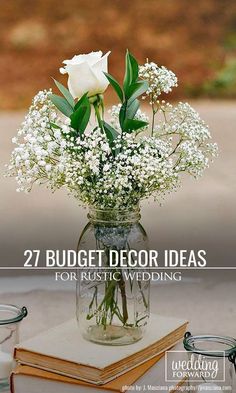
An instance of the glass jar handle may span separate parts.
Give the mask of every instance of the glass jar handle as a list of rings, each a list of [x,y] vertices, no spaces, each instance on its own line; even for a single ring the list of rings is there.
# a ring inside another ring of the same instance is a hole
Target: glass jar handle
[[[234,365],[235,372],[236,374],[236,350],[232,351],[228,357],[229,361]]]
[[[23,319],[24,318],[28,315],[28,311],[26,307],[24,305],[21,310],[22,314]]]
[[[189,338],[192,334],[190,332],[186,332],[184,335],[185,340],[186,339]]]
[[[186,339],[187,340],[190,338],[188,337],[192,337],[192,335],[189,331],[185,333],[184,336],[184,344]],[[194,342],[192,346],[194,349],[195,347]],[[184,346],[186,350],[185,343],[184,345]]]

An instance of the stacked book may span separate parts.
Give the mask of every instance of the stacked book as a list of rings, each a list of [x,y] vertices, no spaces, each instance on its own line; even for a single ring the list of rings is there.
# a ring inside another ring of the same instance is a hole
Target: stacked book
[[[77,393],[81,392],[100,393],[109,391],[118,392],[131,390],[131,386],[141,386],[155,385],[166,386],[164,368],[164,355],[166,351],[174,346],[182,339],[188,322],[178,319],[156,315],[151,315],[150,321],[145,336],[139,341],[131,345],[114,347],[95,344],[82,339],[75,319],[58,326],[22,343],[15,348],[15,358],[17,365],[11,376],[11,393],[18,393]],[[176,386],[180,385],[185,381],[179,381]]]

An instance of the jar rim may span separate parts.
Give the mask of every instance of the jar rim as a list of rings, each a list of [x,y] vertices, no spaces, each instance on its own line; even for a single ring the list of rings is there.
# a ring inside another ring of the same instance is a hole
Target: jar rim
[[[128,209],[106,208],[99,208],[92,206],[88,206],[89,210],[88,214],[88,218],[91,222],[104,223],[104,224],[109,223],[121,223],[125,224],[132,223],[139,221],[141,217],[140,212],[140,207],[138,203],[137,205],[135,205],[133,209]]]
[[[186,333],[183,342],[184,348],[188,351],[195,352],[193,353],[199,354],[203,354],[207,356],[218,357],[227,357],[236,351],[236,341],[233,337],[216,335],[197,335],[193,336],[189,333]],[[210,351],[206,350],[196,347],[195,343],[196,344],[204,341],[207,342],[214,342],[220,344],[224,344],[227,349],[213,351],[209,350]]]
[[[108,213],[115,212],[119,212],[123,214],[127,213],[133,213],[140,212],[140,205],[138,204],[133,207],[135,208],[123,208],[125,209],[119,208],[114,208],[108,207],[104,208],[98,207],[92,205],[88,205],[88,209],[93,211],[100,212],[110,212]]]
[[[19,322],[27,316],[28,312],[26,307],[24,306],[21,308],[15,305],[9,304],[0,304],[0,326],[5,325],[11,324]],[[1,312],[5,312],[7,311],[16,315],[8,318],[1,319]]]

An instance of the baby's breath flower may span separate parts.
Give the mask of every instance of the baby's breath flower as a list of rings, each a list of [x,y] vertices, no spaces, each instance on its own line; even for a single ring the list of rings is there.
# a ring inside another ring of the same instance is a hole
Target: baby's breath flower
[[[63,152],[66,148],[66,146],[62,131],[53,127],[52,124],[58,117],[56,110],[50,99],[51,90],[47,91],[45,90],[39,92],[35,97],[27,115],[18,132],[17,138],[13,138],[13,142],[16,146],[12,153],[8,170],[8,174],[15,177],[19,186],[17,191],[22,191],[29,192],[34,184],[38,182],[40,183],[47,182],[53,190],[62,186],[63,177],[59,169],[60,161],[63,160]],[[58,127],[63,126],[63,121],[58,119]],[[62,141],[64,147],[60,146]]]
[[[209,166],[209,160],[217,155],[217,144],[208,142],[211,138],[209,128],[196,111],[187,103],[180,102],[176,107],[171,106],[162,106],[162,110],[164,114],[164,120],[156,126],[154,135],[158,138],[163,139],[169,138],[169,139],[173,146],[172,155],[175,160],[175,169],[179,172],[187,172],[196,177],[201,176],[204,170]]]
[[[146,92],[146,97],[149,97],[151,104],[156,103],[162,92],[167,93],[171,92],[173,87],[177,86],[177,78],[174,73],[163,66],[159,66],[153,62],[148,62],[143,65],[139,67],[139,77],[142,79],[147,80],[149,84],[149,88]]]

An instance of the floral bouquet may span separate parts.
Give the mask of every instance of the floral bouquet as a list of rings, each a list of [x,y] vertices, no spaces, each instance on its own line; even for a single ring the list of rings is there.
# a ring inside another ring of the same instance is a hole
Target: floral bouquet
[[[106,71],[109,53],[103,55],[101,51],[83,55],[75,56],[70,60],[65,60],[61,73],[68,74],[68,89],[56,80],[54,81],[61,95],[53,94],[51,90],[40,91],[33,99],[33,103],[13,142],[16,146],[12,153],[8,174],[16,177],[19,191],[29,192],[34,184],[47,184],[53,191],[63,187],[83,204],[91,207],[90,216],[94,241],[94,249],[105,249],[104,266],[109,267],[109,250],[113,249],[117,250],[134,248],[134,237],[139,244],[145,236],[143,230],[133,225],[139,217],[127,217],[128,212],[134,215],[141,200],[151,197],[160,200],[168,193],[175,190],[180,186],[183,172],[196,178],[201,175],[217,152],[217,145],[209,142],[211,137],[208,127],[198,114],[189,104],[181,102],[174,106],[159,99],[163,93],[169,93],[177,84],[177,78],[173,72],[153,62],[147,62],[141,66],[127,50],[124,79],[122,85]],[[143,284],[139,281],[136,286],[130,283],[129,294],[124,281],[122,269],[116,269],[120,279],[118,284],[113,278],[103,283],[102,295],[98,290],[102,284],[91,285],[91,291],[86,290],[89,298],[85,320],[95,320],[95,326],[102,326],[102,332],[95,329],[93,340],[100,341],[102,334],[113,338],[124,334],[114,329],[117,325],[132,329],[139,328],[145,322],[148,315],[148,292],[144,293]],[[105,114],[103,95],[109,84],[114,90],[120,102]],[[128,299],[134,298],[134,287],[139,295],[138,304],[142,303],[143,309],[135,307],[135,313],[129,313]],[[151,118],[140,109],[141,100],[147,100],[151,107]],[[108,326],[112,326],[109,336]],[[88,231],[81,240],[84,248],[84,237]]]
[[[28,114],[13,141],[17,146],[13,151],[8,171],[11,176],[15,176],[19,186],[17,190],[29,192],[34,184],[48,184],[52,190],[64,187],[84,204],[101,208],[124,209],[131,208],[145,198],[152,196],[161,197],[168,192],[175,190],[180,184],[181,174],[185,172],[198,178],[208,166],[209,160],[216,152],[216,144],[208,143],[211,137],[208,127],[198,114],[189,104],[183,103],[174,106],[159,100],[161,94],[170,92],[177,83],[177,79],[173,72],[152,62],[139,66],[134,57],[127,51],[124,81],[122,87],[107,71],[107,61],[109,53],[102,57],[102,52],[93,52],[87,55],[74,56],[71,60],[64,61],[65,67],[60,69],[61,73],[68,74],[68,89],[55,80],[55,83],[63,96],[53,95],[51,90],[40,91],[34,98]],[[111,108],[109,120],[105,120],[103,98],[102,94],[111,83],[121,103]],[[141,98],[148,99],[152,109],[151,119],[139,109]],[[91,129],[90,121],[92,107],[94,109],[97,125]],[[158,124],[154,122],[159,114]]]

